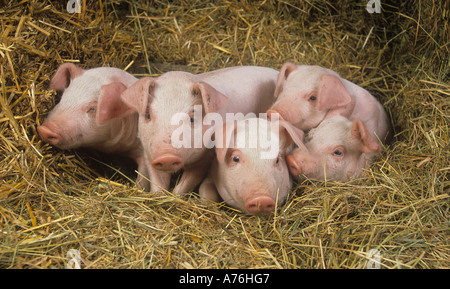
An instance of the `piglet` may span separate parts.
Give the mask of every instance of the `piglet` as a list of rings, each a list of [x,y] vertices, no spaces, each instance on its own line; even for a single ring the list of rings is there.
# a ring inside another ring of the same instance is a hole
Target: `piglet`
[[[232,67],[195,75],[190,73],[178,71],[168,72],[156,78],[149,77],[139,80],[122,94],[122,100],[139,113],[139,132],[149,164],[150,178],[152,182],[152,191],[160,192],[168,189],[171,174],[183,169],[183,173],[174,191],[178,195],[192,191],[205,177],[214,153],[204,145],[212,135],[211,130],[217,125],[225,122],[227,112],[233,114],[264,113],[272,103],[278,71],[270,68],[251,66]]]
[[[309,178],[322,180],[329,179],[341,181],[345,181],[352,177],[356,177],[360,176],[363,170],[368,168],[374,156],[381,151],[381,147],[359,119],[350,120],[342,116],[334,116],[325,120],[317,127],[309,131],[304,140],[304,147],[299,147],[286,157],[290,172],[295,176],[302,174]]]
[[[130,74],[118,68],[104,67],[85,70],[71,63],[67,63],[60,66],[51,80],[50,88],[63,91],[60,102],[52,109],[44,123],[37,128],[41,137],[45,142],[62,149],[72,149],[82,147],[87,147],[108,153],[118,153],[128,156],[136,161],[139,173],[138,184],[144,188],[149,188],[149,183],[144,179],[149,176],[145,164],[142,146],[137,134],[137,127],[138,117],[137,113],[132,113],[122,117],[128,108],[121,100],[120,94],[138,80]]]
[[[389,129],[388,118],[381,104],[366,90],[351,82],[340,77],[336,72],[319,66],[303,65],[296,65],[287,61],[282,67],[278,76],[276,89],[274,94],[277,99],[272,106],[266,113],[270,114],[275,112],[280,114],[281,118],[293,124],[298,128],[306,131],[317,126],[325,119],[338,115],[345,116],[351,120],[358,119],[364,124],[367,130],[375,139],[379,139],[383,143],[387,136]]]
[[[228,205],[250,214],[266,214],[275,210],[276,206],[283,204],[286,199],[292,184],[284,157],[293,147],[294,142],[300,147],[304,147],[301,141],[303,132],[284,121],[276,122],[270,122],[262,118],[249,118],[237,121],[225,123],[223,126],[217,127],[215,132],[216,158],[212,161],[211,169],[199,189],[201,197],[215,201],[224,200]]]

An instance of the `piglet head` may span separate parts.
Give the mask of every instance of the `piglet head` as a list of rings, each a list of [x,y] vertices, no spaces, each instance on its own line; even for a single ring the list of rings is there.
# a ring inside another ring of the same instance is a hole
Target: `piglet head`
[[[302,134],[288,123],[282,121],[273,123],[261,118],[252,118],[233,122],[228,122],[217,128],[215,133],[217,164],[217,176],[216,187],[223,200],[231,206],[251,214],[266,214],[274,211],[277,205],[281,205],[286,200],[291,184],[289,173],[284,156],[293,146],[293,142],[301,142]]]
[[[272,106],[267,112],[268,115],[275,113],[279,113],[282,119],[288,121],[303,130],[308,130],[318,125],[326,116],[331,111],[342,108],[350,104],[352,100],[347,90],[338,75],[332,71],[318,66],[298,65],[289,62],[284,64],[280,71],[277,82],[275,93],[276,100]]]
[[[330,179],[344,181],[351,177],[355,177],[361,174],[362,170],[368,167],[368,160],[375,154],[381,151],[380,147],[373,137],[367,130],[362,122],[358,119],[351,121],[341,116],[335,116],[324,121],[316,128],[311,130],[305,140],[305,146],[307,150],[296,149],[293,153],[287,156],[287,161],[291,174],[295,176],[302,174],[309,178],[316,179]]]
[[[139,135],[144,145],[144,150],[153,167],[158,170],[170,172],[175,172],[187,164],[191,164],[200,160],[205,150],[202,139],[203,133],[207,128],[203,123],[203,119],[206,113],[215,112],[226,104],[227,98],[208,84],[197,80],[192,74],[181,72],[169,72],[157,78],[142,78],[121,95],[125,103],[139,113]]]
[[[62,149],[68,149],[82,147],[98,147],[100,151],[104,147],[104,143],[115,138],[111,134],[117,118],[123,115],[123,110],[130,110],[120,99],[120,95],[128,85],[135,81],[134,77],[121,70],[113,68],[98,68],[85,71],[71,63],[67,63],[60,66],[51,81],[50,88],[63,91],[60,102],[56,105],[42,125],[36,128],[44,141]]]

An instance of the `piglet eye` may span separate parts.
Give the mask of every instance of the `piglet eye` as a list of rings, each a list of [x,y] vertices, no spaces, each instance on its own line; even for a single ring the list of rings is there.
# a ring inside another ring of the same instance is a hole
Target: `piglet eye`
[[[344,154],[343,153],[341,150],[335,150],[334,153],[334,155],[340,156]]]
[[[238,163],[240,160],[239,156],[233,156],[233,158],[232,158],[234,162]]]
[[[310,101],[314,101],[318,98],[317,97],[313,95],[312,96],[311,95],[309,99]]]
[[[191,123],[194,123],[194,117],[191,117],[190,120]]]
[[[88,113],[92,112],[96,112],[96,107],[91,107],[88,109]]]
[[[149,113],[146,113],[145,116],[146,119],[149,120],[151,119],[151,117]]]
[[[277,166],[279,164],[280,158],[281,157],[277,157],[276,162]]]

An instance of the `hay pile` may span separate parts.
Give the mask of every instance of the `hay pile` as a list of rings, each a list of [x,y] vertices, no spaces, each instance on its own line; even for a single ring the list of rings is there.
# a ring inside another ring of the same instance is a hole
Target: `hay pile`
[[[65,1],[0,1],[0,78],[0,268],[65,268],[69,249],[80,250],[82,268],[365,268],[369,260],[367,254],[372,248],[380,251],[382,268],[450,268],[449,199],[450,146],[449,23],[449,1],[381,1],[382,13],[368,14],[365,1],[169,1],[122,1],[82,0],[81,14],[68,14]],[[236,65],[260,65],[279,69],[285,61],[327,66],[372,92],[386,108],[395,130],[395,138],[369,170],[366,177],[345,183],[302,181],[293,191],[285,205],[268,217],[248,216],[217,204],[202,204],[194,193],[181,199],[171,196],[161,196],[136,190],[133,169],[122,166],[120,161],[86,150],[62,151],[43,143],[35,130],[58,100],[55,92],[48,89],[50,77],[62,62],[74,62],[83,67],[112,66],[125,69],[137,76],[154,75],[170,70],[206,71]]]

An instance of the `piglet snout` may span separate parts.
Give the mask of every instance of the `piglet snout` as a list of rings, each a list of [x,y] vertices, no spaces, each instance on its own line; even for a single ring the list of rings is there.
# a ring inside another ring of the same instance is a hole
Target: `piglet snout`
[[[245,207],[248,212],[252,214],[265,214],[274,211],[276,205],[274,200],[271,198],[267,196],[258,196],[256,197],[251,199],[246,202]]]
[[[270,109],[266,111],[267,117],[268,120],[272,120],[272,114],[277,114],[278,116],[278,120],[283,120],[283,118],[279,112],[275,109]]]
[[[37,129],[42,139],[46,142],[52,145],[54,145],[56,146],[61,143],[62,139],[62,136],[47,126],[43,125],[39,126],[38,125]]]
[[[182,166],[182,159],[179,157],[175,155],[170,154],[166,154],[157,158],[152,162],[152,166],[156,169],[164,171],[170,171],[174,172],[179,170]]]
[[[288,166],[290,173],[295,176],[302,174],[302,170],[300,162],[299,163],[294,155],[287,155],[286,158],[286,162]]]

